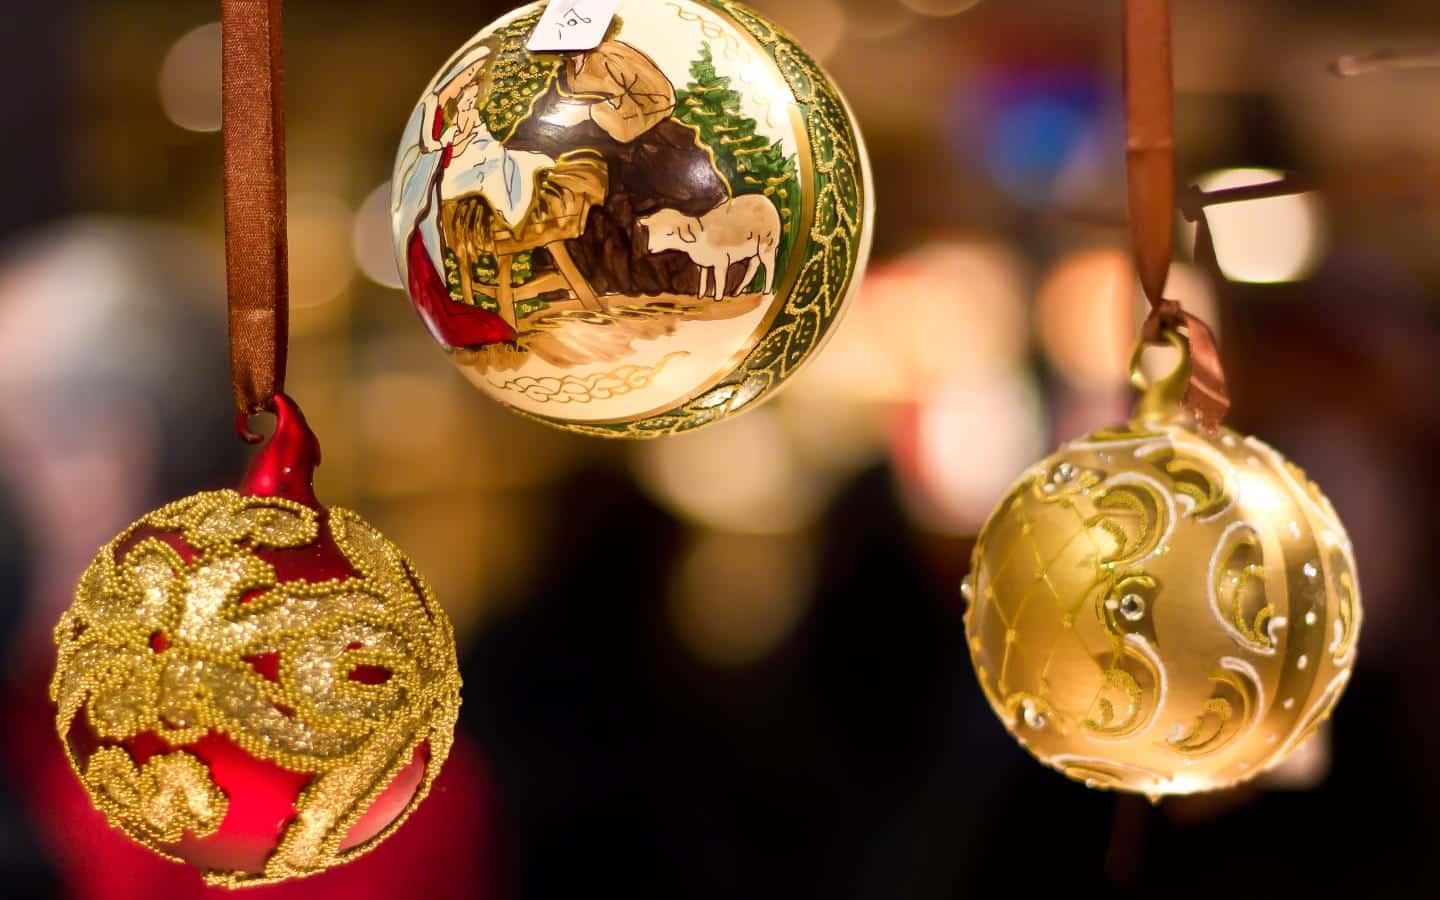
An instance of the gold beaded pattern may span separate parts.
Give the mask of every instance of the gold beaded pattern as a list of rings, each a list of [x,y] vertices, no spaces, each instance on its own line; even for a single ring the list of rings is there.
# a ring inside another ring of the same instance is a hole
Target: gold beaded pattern
[[[115,815],[123,830],[160,844],[172,844],[180,841],[186,830],[203,837],[212,834],[218,829],[228,808],[228,797],[212,782],[207,766],[191,754],[179,751],[153,757],[142,766],[136,766],[129,753],[119,746],[100,747],[91,757],[86,768],[86,785],[100,785],[117,808]]]
[[[49,691],[57,707],[56,725],[70,761],[97,806],[126,834],[169,858],[183,831],[203,838],[220,827],[228,801],[198,757],[179,748],[136,766],[120,742],[151,732],[176,749],[214,732],[224,735],[253,756],[292,771],[313,774],[262,874],[210,870],[206,881],[235,887],[307,875],[352,858],[384,840],[422,800],[450,750],[461,697],[453,630],[428,586],[400,550],[355,513],[341,509],[318,510],[283,499],[246,497],[229,490],[197,494],[147,515],[101,550],[80,581],[73,604],[55,628],[59,662]],[[430,757],[413,801],[380,835],[342,852],[339,846],[349,830],[426,742]],[[321,537],[323,527],[358,577],[281,583],[257,550],[307,547]],[[81,710],[103,746],[82,761],[66,738]],[[272,682],[246,659],[278,653],[278,674]],[[197,555],[189,561],[156,534],[180,535]],[[379,684],[348,677],[361,666],[389,673]]]
[[[498,45],[490,71],[491,84],[481,111],[482,120],[496,139],[503,142],[512,136],[517,126],[530,114],[535,102],[545,91],[558,73],[563,57],[555,54],[532,54],[524,47],[543,14],[543,8],[537,8],[513,19],[498,29],[494,37]]]

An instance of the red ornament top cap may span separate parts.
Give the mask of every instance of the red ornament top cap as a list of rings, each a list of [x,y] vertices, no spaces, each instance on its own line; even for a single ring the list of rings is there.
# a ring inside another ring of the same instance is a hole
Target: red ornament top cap
[[[314,493],[313,484],[315,470],[321,462],[321,450],[318,440],[308,424],[303,413],[293,399],[282,393],[274,396],[274,409],[277,419],[275,430],[267,443],[251,462],[239,486],[239,492],[246,496],[278,497],[319,509],[320,505]]]

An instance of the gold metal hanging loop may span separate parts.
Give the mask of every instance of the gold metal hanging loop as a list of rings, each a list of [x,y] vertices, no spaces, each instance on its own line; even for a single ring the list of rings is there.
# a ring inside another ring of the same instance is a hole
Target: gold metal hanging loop
[[[1192,375],[1192,360],[1189,340],[1174,328],[1165,328],[1160,332],[1163,340],[1178,351],[1178,361],[1170,372],[1152,382],[1143,372],[1144,351],[1153,344],[1143,339],[1138,341],[1130,359],[1130,383],[1141,394],[1135,410],[1135,418],[1140,421],[1170,419],[1182,411]]]

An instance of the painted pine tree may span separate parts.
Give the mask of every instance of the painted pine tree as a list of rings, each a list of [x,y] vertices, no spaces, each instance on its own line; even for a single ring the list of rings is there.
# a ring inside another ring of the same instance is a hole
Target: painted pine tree
[[[690,68],[691,81],[685,89],[677,92],[675,118],[696,129],[702,143],[712,149],[718,170],[730,184],[732,195],[764,194],[774,202],[781,216],[783,234],[777,257],[779,268],[783,269],[799,223],[801,198],[795,156],[786,154],[781,141],[773,141],[757,132],[757,122],[741,113],[741,94],[731,88],[731,79],[716,72],[711,47],[707,42]],[[757,274],[756,281],[745,290],[758,290],[764,276]]]

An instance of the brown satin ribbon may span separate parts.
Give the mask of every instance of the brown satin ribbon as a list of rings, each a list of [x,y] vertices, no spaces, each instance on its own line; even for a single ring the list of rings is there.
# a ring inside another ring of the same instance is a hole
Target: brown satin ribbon
[[[1184,330],[1190,343],[1192,374],[1184,402],[1206,428],[1216,429],[1229,409],[1229,398],[1214,336],[1207,324],[1184,310],[1178,301],[1165,299],[1163,293],[1173,254],[1174,183],[1175,179],[1173,89],[1169,0],[1126,0],[1124,10],[1124,73],[1127,131],[1127,170],[1129,215],[1138,274],[1151,311],[1141,331],[1146,342],[1162,342],[1164,329]],[[1197,224],[1197,258],[1207,251],[1213,259],[1213,244],[1201,209]]]
[[[250,414],[273,408],[274,397],[283,390],[288,338],[288,288],[281,26],[281,0],[222,0],[222,88],[225,222],[231,365],[238,426],[247,439],[253,438],[245,424]]]

